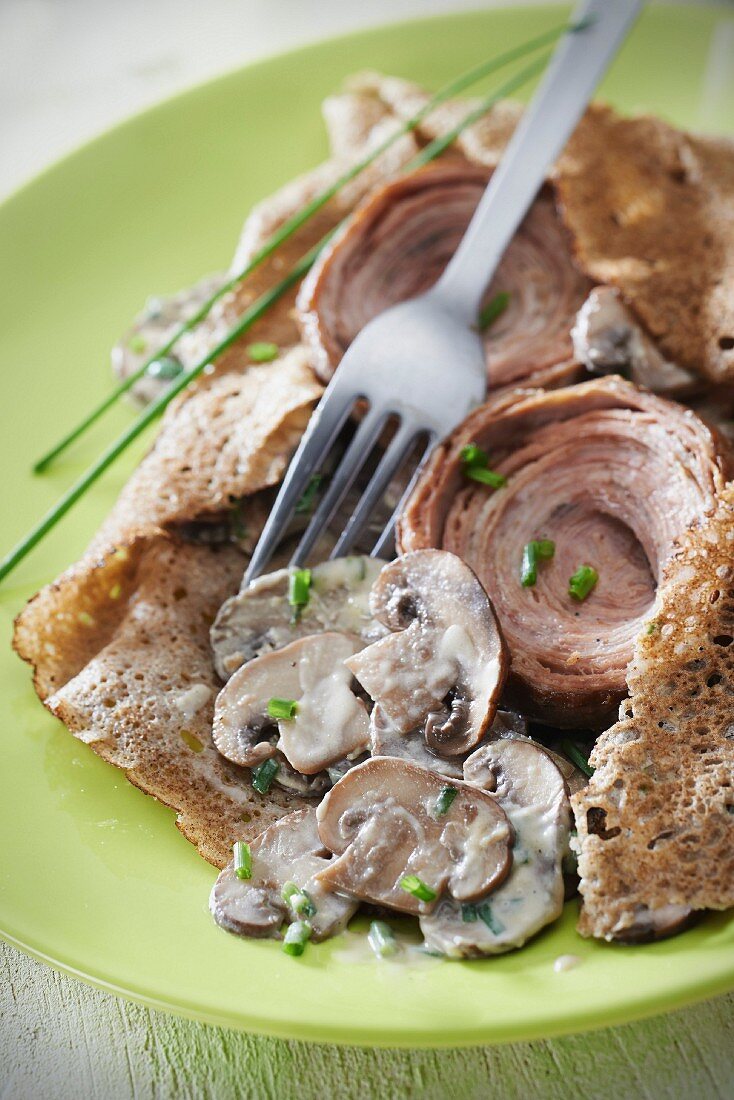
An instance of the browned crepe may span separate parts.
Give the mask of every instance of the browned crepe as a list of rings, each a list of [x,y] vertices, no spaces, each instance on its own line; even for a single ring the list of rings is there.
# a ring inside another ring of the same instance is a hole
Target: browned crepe
[[[573,796],[580,846],[579,866],[583,904],[579,929],[583,934],[610,938],[623,937],[638,925],[647,910],[672,905],[717,909],[734,906],[734,719],[731,702],[734,692],[734,489],[729,485],[712,520],[691,533],[665,571],[651,630],[640,635],[628,674],[630,698],[623,706],[623,718],[600,737],[589,761],[597,769],[587,788]]]
[[[156,442],[124,488],[118,502],[81,560],[31,600],[16,622],[15,648],[33,666],[36,691],[49,709],[103,758],[125,770],[130,781],[178,811],[178,826],[208,860],[224,866],[235,839],[253,836],[277,817],[302,805],[304,800],[274,787],[265,799],[252,790],[249,774],[221,759],[211,743],[213,704],[219,685],[210,659],[209,626],[221,603],[238,589],[246,559],[235,547],[192,546],[171,535],[186,533],[188,524],[225,514],[239,501],[238,519],[252,541],[263,520],[262,492],[279,481],[322,388],[311,369],[292,317],[295,291],[285,297],[223,357],[167,410]],[[377,99],[350,94],[327,101],[334,158],[256,208],[247,220],[234,265],[241,268],[277,226],[370,146],[397,124]],[[398,170],[418,150],[414,137],[405,137],[377,162],[370,174],[322,212],[216,307],[206,325],[186,339],[181,356],[190,364],[212,345],[252,300],[272,285],[359,198],[368,184]],[[273,364],[253,365],[246,348],[254,340],[272,341],[285,351]],[[199,709],[188,718],[175,703],[194,683],[211,692]]]
[[[187,523],[221,513],[235,499],[244,499],[242,518],[257,527],[262,491],[278,480],[320,389],[298,349],[266,367],[252,367],[245,346],[255,340],[275,341],[284,351],[298,343],[291,292],[168,411],[156,442],[83,559],[35,597],[17,620],[16,649],[34,668],[37,693],[80,739],[179,814],[179,826],[206,858],[222,866],[234,839],[251,835],[302,801],[274,788],[265,799],[252,793],[248,775],[221,760],[212,747],[210,733],[215,681],[208,645],[208,626],[220,603],[237,589],[245,560],[237,548],[188,545],[170,534],[185,531]],[[636,905],[676,899],[695,906],[731,905],[731,852],[718,784],[732,775],[726,717],[727,649],[717,641],[732,603],[724,592],[714,604],[710,565],[725,567],[733,516],[728,499],[713,524],[719,541],[710,545],[698,534],[669,570],[670,586],[661,594],[661,623],[673,629],[641,640],[631,677],[638,742],[618,736],[628,719],[601,738],[595,759],[601,771],[576,806],[581,819],[588,805],[605,808],[611,825],[617,779],[631,790],[621,844],[581,832],[585,933],[606,934]],[[732,145],[682,136],[658,121],[628,122],[600,109],[583,124],[557,174],[567,222],[575,235],[577,254],[589,273],[618,284],[666,351],[708,379],[734,375],[734,356],[722,345],[732,328],[731,263],[734,228],[722,191],[732,185]],[[353,91],[326,103],[334,159],[260,206],[248,221],[234,265],[239,268],[275,227],[352,159],[425,101],[425,93],[401,80],[369,76]],[[398,171],[418,148],[410,135],[220,304],[182,351],[188,363],[211,344],[251,300],[274,281],[371,186]],[[460,138],[459,149],[470,161],[494,166],[518,117],[518,107],[504,103]],[[657,769],[661,798],[654,807],[656,836],[683,823],[684,832],[652,846],[638,829],[643,797],[636,754],[645,751]],[[446,104],[427,121],[417,138],[425,141],[463,117],[466,105]],[[700,632],[706,669],[693,670],[675,648],[678,634]],[[187,718],[179,703],[194,684],[213,693]],[[613,140],[630,159],[627,167],[609,155],[601,173],[600,158]],[[696,730],[704,716],[711,726],[709,754]],[[600,173],[590,188],[581,173],[596,165]],[[685,626],[687,615],[695,615],[698,626]],[[641,125],[651,140],[639,144]],[[610,216],[623,212],[620,226]]]

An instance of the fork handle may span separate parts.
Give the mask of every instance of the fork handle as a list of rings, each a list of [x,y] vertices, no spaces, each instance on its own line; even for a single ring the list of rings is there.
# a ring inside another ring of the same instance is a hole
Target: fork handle
[[[545,179],[547,170],[559,155],[582,115],[599,81],[621,45],[629,28],[641,10],[644,0],[585,0],[574,14],[572,21],[579,29],[569,31],[557,48],[533,101],[517,127],[500,163],[493,175],[457,250],[431,294],[442,305],[471,324],[475,323],[483,295],[508,245]]]

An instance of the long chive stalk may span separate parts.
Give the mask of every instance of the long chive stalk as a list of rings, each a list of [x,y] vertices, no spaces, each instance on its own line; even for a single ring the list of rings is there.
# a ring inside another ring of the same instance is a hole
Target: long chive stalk
[[[135,420],[60,499],[57,503],[0,563],[0,582],[12,571],[85,493],[104,472],[165,409],[172,399],[179,394],[242,335],[289,289],[305,275],[318,255],[344,223],[343,221],[327,234],[298,262],[282,280],[253,303],[219,343],[201,360],[174,379],[168,389],[146,407]],[[526,67],[486,97],[478,107],[467,114],[466,118],[446,135],[432,142],[407,166],[408,170],[421,166],[434,159],[468,126],[479,119],[499,100],[511,94],[538,74],[549,58],[545,56]]]
[[[71,508],[98,478],[165,409],[172,399],[185,389],[211,363],[222,354],[292,286],[307,273],[318,253],[332,234],[328,234],[299,261],[283,280],[255,301],[246,311],[237,323],[205,358],[178,376],[167,390],[147,406],[131,425],[103,452],[97,460],[67,491],[56,504],[6,557],[0,563],[0,582],[26,556]]]
[[[563,24],[474,67],[443,86],[412,116],[390,135],[282,224],[240,271],[230,277],[187,319],[176,328],[168,339],[135,371],[117,385],[100,403],[33,466],[33,473],[42,473],[73,443],[78,439],[139,380],[145,375],[153,363],[170,353],[181,337],[196,327],[208,314],[216,302],[248,276],[343,188],[372,164],[401,137],[415,130],[428,115],[445,101],[459,94],[473,84],[555,40],[568,29],[568,24]],[[442,140],[441,150],[451,143],[453,136]],[[421,165],[438,153],[424,159],[430,145],[422,154]]]

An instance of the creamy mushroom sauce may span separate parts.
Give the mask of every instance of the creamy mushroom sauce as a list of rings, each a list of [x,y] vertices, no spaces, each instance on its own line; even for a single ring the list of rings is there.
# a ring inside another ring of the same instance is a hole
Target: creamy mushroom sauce
[[[463,782],[455,784],[453,800],[443,814],[438,807],[445,783],[437,773],[393,758],[378,757],[353,768],[327,795],[317,809],[319,833],[325,845],[339,857],[319,874],[319,882],[371,902],[414,914],[430,912],[444,890],[459,901],[470,901],[486,892],[503,880],[509,870],[512,829],[497,799]],[[409,875],[416,875],[432,895],[424,898],[403,888],[402,881]]]
[[[464,770],[468,782],[494,789],[512,825],[515,833],[512,868],[504,883],[487,895],[483,903],[469,910],[448,899],[442,900],[432,914],[420,917],[420,925],[427,945],[451,957],[473,957],[504,952],[520,946],[560,915],[564,903],[563,856],[567,847],[570,828],[570,808],[563,779],[555,764],[541,748],[530,741],[504,740],[478,750],[466,762]]]
[[[237,877],[232,862],[219,875],[210,895],[210,909],[217,923],[228,931],[256,937],[277,936],[284,921],[292,921],[297,917],[282,898],[282,890],[286,883],[293,882],[312,899],[316,910],[310,918],[314,940],[324,939],[342,930],[357,909],[358,901],[332,891],[323,889],[315,877],[329,862],[332,857],[319,838],[315,809],[298,811],[283,818],[267,829],[250,844],[252,859],[252,877],[246,881]]]
[[[427,949],[453,959],[492,954],[516,948],[559,915],[564,901],[563,860],[569,849],[570,811],[562,767],[570,782],[579,782],[572,765],[531,741],[522,717],[495,709],[504,656],[489,603],[474,576],[454,554],[422,550],[383,569],[370,559],[348,558],[313,568],[309,603],[300,621],[293,624],[288,595],[288,569],[266,576],[223,606],[211,635],[219,661],[251,655],[230,677],[216,701],[214,741],[227,758],[247,767],[273,756],[281,765],[276,783],[322,799],[317,809],[290,814],[252,841],[253,878],[238,879],[231,863],[220,875],[211,897],[211,910],[220,925],[242,935],[278,935],[284,920],[294,919],[280,893],[286,881],[296,882],[314,900],[313,939],[337,932],[362,901],[418,916]],[[470,720],[463,709],[459,718],[481,727],[484,737],[476,751],[439,755],[429,743],[427,727],[456,718],[452,692],[459,682],[480,695]],[[377,697],[368,729],[368,708],[354,692],[353,664]],[[267,715],[268,699],[294,700],[297,713],[277,722]],[[392,691],[407,714],[386,717],[381,699]],[[400,884],[415,874],[430,896],[421,898]],[[442,588],[437,598],[429,589],[431,567],[436,565]],[[421,721],[415,725],[415,694],[421,695]],[[352,634],[336,633],[345,623],[357,628]],[[446,809],[438,810],[446,791],[450,792]],[[359,662],[378,650],[378,661]],[[411,952],[399,949],[396,957],[406,959]]]
[[[404,734],[395,729],[385,718],[378,705],[373,709],[370,726],[372,756],[398,757],[434,771],[448,778],[463,779],[463,767],[467,754],[455,757],[442,757],[431,751],[426,744],[421,727]],[[520,716],[508,711],[498,710],[489,731],[488,736],[494,738],[513,736],[527,736],[527,722]],[[574,766],[569,764],[572,771]]]
[[[369,603],[370,591],[384,564],[381,560],[360,555],[337,559],[317,565],[312,569],[308,603],[296,618],[288,601],[290,569],[282,569],[262,576],[223,604],[212,626],[211,639],[215,668],[222,679],[226,680],[244,663],[269,651],[278,649],[295,639],[329,630],[356,635],[366,645],[387,633],[387,629],[371,615]]]
[[[278,650],[261,655],[238,669],[218,695],[215,706],[213,738],[220,753],[237,765],[253,767],[280,752],[296,772],[311,776],[348,757],[362,753],[369,743],[369,719],[365,705],[352,691],[353,678],[344,661],[361,647],[359,640],[333,631],[296,640]],[[294,706],[294,715],[277,718],[268,713],[272,701],[288,702]]]
[[[400,735],[421,727],[428,747],[442,757],[454,757],[475,747],[491,725],[508,671],[508,656],[489,600],[472,570],[456,556],[445,551],[423,550],[402,557],[384,567],[372,590],[370,604],[373,615],[389,628],[391,633],[356,654],[346,662],[376,705],[374,715],[382,727],[374,736],[377,740],[389,727]]]

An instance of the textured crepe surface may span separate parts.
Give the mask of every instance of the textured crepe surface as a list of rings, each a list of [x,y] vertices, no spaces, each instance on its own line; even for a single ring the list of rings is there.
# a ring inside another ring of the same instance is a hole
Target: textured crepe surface
[[[722,495],[716,514],[704,525],[690,532],[667,568],[659,592],[653,631],[640,636],[628,674],[630,698],[623,706],[624,717],[599,738],[590,760],[596,771],[587,788],[573,798],[581,847],[579,863],[584,901],[579,928],[587,935],[609,936],[634,924],[641,908],[681,904],[697,909],[722,909],[734,905],[734,641],[734,488],[730,485]]]
[[[221,866],[228,860],[233,839],[251,837],[284,813],[303,806],[303,800],[274,789],[267,801],[254,792],[246,774],[224,759],[214,747],[211,735],[214,702],[219,685],[211,660],[208,629],[222,601],[237,590],[245,559],[235,547],[216,548],[184,545],[164,537],[137,540],[124,555],[117,552],[40,594],[20,620],[17,641],[22,654],[36,650],[40,637],[34,634],[44,622],[62,622],[60,629],[48,631],[66,663],[59,669],[51,660],[39,666],[37,683],[48,708],[104,759],[125,770],[128,780],[179,812],[178,826],[207,859]],[[53,676],[62,681],[55,690]]]
[[[82,560],[36,596],[17,620],[16,647],[34,667],[36,689],[45,703],[104,758],[127,771],[130,780],[179,812],[179,825],[207,859],[222,865],[234,838],[252,836],[277,816],[303,803],[274,789],[265,800],[253,795],[248,776],[217,757],[209,736],[216,683],[208,645],[208,625],[221,602],[237,590],[245,559],[234,547],[191,546],[165,533],[224,509],[232,498],[245,498],[244,517],[259,523],[263,491],[278,481],[321,389],[306,363],[293,314],[293,290],[169,409],[156,442]],[[656,120],[621,120],[604,109],[592,110],[555,174],[580,263],[591,276],[618,284],[653,334],[666,324],[662,348],[710,379],[734,375],[734,358],[725,348],[734,302],[724,300],[734,240],[731,204],[724,203],[723,190],[734,186],[732,144],[688,137]],[[706,848],[700,862],[676,858],[687,851],[684,833],[673,844],[648,847],[640,839],[622,846],[582,833],[585,904],[584,931],[600,934],[634,903],[623,895],[641,859],[651,872],[637,889],[641,900],[720,906],[731,904],[731,861],[728,882],[714,869],[732,858],[711,776],[731,774],[731,757],[722,748],[718,766],[709,754],[683,746],[692,723],[690,697],[674,686],[691,675],[702,692],[710,674],[692,672],[663,633],[641,640],[630,680],[640,740],[624,740],[617,725],[600,739],[595,758],[600,770],[591,789],[613,809],[616,778],[631,782],[627,829],[631,837],[642,794],[627,760],[641,745],[656,762],[673,800],[657,805],[658,833],[679,825],[669,805],[687,814]],[[423,90],[399,79],[367,74],[353,80],[351,90],[324,104],[333,158],[257,207],[247,221],[233,266],[241,267],[275,227],[427,100]],[[406,136],[212,311],[210,320],[184,342],[182,357],[190,363],[222,336],[229,324],[373,186],[398,172],[424,142],[456,124],[475,101],[445,104],[428,118],[416,136]],[[660,602],[674,632],[706,630],[726,604],[698,602],[707,562],[723,566],[734,524],[728,499],[711,527],[719,542],[696,535],[671,568]],[[518,106],[506,102],[463,134],[456,147],[469,161],[494,166],[520,115]],[[256,340],[274,341],[288,354],[266,367],[253,367],[245,347]],[[716,744],[725,742],[724,672],[722,682],[709,686]],[[604,173],[590,186],[581,172],[592,171],[612,137],[631,162],[608,156]],[[212,693],[189,718],[181,707],[192,682]],[[709,640],[710,661],[726,662],[727,649]],[[673,685],[669,697],[662,692],[666,674]]]

